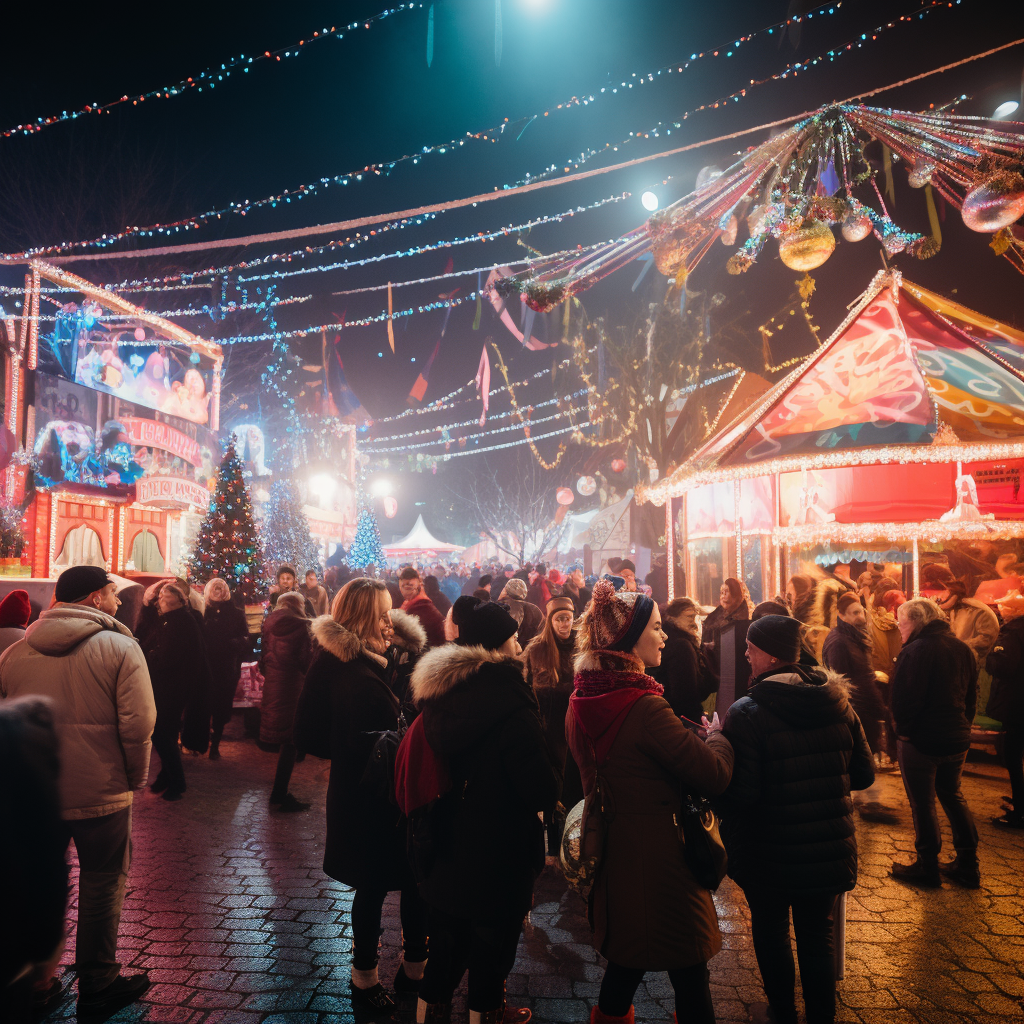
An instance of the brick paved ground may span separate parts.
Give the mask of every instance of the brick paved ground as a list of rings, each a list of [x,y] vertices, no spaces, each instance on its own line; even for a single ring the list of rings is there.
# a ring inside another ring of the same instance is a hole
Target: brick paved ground
[[[242,740],[238,721],[232,722],[221,762],[186,757],[189,790],[182,802],[168,803],[146,792],[135,803],[134,856],[119,945],[124,967],[149,970],[153,984],[141,1002],[118,1013],[115,1021],[159,1021],[180,1024],[301,1024],[355,1020],[349,1002],[350,892],[321,873],[326,764],[311,758],[297,766],[292,790],[315,803],[305,814],[269,814],[266,803],[276,759]],[[886,873],[894,854],[909,859],[912,849],[909,813],[898,776],[885,778],[886,800],[898,807],[900,825],[860,824],[861,882],[848,901],[847,979],[840,983],[842,1021],[870,1024],[1004,1022],[1024,1018],[1019,999],[1024,995],[1024,834],[998,834],[990,822],[1006,789],[1005,772],[988,763],[971,765],[963,787],[980,824],[983,888],[975,893],[947,885],[941,892],[921,893],[893,882]],[[551,868],[538,883],[536,906],[524,934],[509,992],[532,1007],[539,1022],[585,1021],[597,993],[603,965],[588,944],[582,904]],[[749,936],[749,919],[742,894],[727,880],[716,897],[726,947],[712,962],[712,988],[719,1021],[747,1022],[764,999]],[[650,975],[637,997],[637,1021],[670,1022],[673,1005],[666,975]],[[399,963],[397,905],[388,902],[381,973],[387,982]],[[64,972],[67,999],[50,1021],[74,1019],[73,974]],[[73,937],[64,962],[73,960]],[[413,1019],[407,1006],[398,1019]]]

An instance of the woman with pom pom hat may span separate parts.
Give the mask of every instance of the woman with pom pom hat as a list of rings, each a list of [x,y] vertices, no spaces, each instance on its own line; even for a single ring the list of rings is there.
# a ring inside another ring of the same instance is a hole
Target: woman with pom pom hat
[[[595,584],[592,604],[583,617],[577,649],[575,687],[566,721],[567,740],[581,771],[585,793],[584,836],[590,835],[590,822],[598,822],[604,837],[601,850],[580,851],[600,858],[589,900],[594,946],[608,962],[591,1024],[634,1020],[633,997],[647,971],[667,971],[675,991],[678,1020],[699,1024],[715,1021],[706,962],[720,950],[722,942],[711,893],[699,884],[685,862],[677,826],[682,808],[681,793],[712,797],[724,791],[731,777],[733,750],[714,721],[705,742],[679,720],[663,696],[663,688],[643,670],[660,665],[665,639],[658,608],[650,597],[636,592],[617,591],[607,579]]]

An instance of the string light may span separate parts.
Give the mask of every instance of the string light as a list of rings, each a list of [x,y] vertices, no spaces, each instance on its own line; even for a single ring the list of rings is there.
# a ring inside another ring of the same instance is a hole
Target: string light
[[[201,92],[206,88],[211,90],[231,76],[233,72],[247,73],[255,65],[266,61],[278,63],[285,59],[298,56],[304,48],[317,41],[329,38],[342,39],[345,32],[370,29],[372,25],[391,15],[407,10],[422,9],[422,3],[408,3],[382,11],[370,17],[344,26],[314,31],[311,36],[283,48],[248,57],[241,55],[228,59],[217,68],[212,67],[176,83],[142,93],[122,96],[110,102],[89,104],[79,110],[65,111],[2,131],[0,137],[7,138],[19,135],[32,135],[56,124],[72,121],[88,115],[107,113],[119,106],[130,103],[135,106],[148,100],[173,98],[195,90]]]

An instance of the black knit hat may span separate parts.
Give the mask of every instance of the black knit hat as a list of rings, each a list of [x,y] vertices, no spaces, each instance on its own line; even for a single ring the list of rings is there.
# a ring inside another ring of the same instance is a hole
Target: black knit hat
[[[87,565],[72,566],[62,572],[57,581],[54,592],[54,597],[57,602],[74,603],[107,586],[111,581],[105,569],[99,566]]]
[[[459,627],[459,639],[462,644],[468,646],[481,646],[489,650],[496,650],[518,631],[519,625],[506,608],[496,603],[490,602],[480,604],[462,615]]]
[[[799,620],[786,616],[769,614],[751,622],[747,630],[746,638],[748,642],[765,653],[776,658],[784,664],[794,664],[799,657],[801,641],[800,626]]]
[[[481,602],[475,596],[462,595],[457,598],[452,607],[452,621],[455,626],[461,628],[465,620],[469,615]]]

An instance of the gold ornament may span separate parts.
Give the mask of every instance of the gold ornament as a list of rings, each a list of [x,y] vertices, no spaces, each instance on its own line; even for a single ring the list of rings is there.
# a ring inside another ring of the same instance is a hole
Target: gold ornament
[[[977,232],[994,233],[1014,223],[1024,214],[1024,178],[1018,172],[1000,172],[968,192],[964,199],[962,210],[962,217],[967,227]]]
[[[804,221],[803,226],[791,232],[781,239],[779,245],[779,253],[783,263],[790,269],[798,271],[808,271],[820,267],[831,255],[835,248],[835,238],[828,225],[820,221]]]

